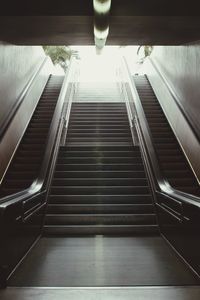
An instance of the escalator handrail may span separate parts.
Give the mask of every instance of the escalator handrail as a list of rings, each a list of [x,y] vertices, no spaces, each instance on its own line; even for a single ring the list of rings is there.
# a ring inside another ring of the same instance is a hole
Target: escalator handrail
[[[140,141],[144,144],[145,150],[147,153],[151,166],[151,170],[153,170],[155,187],[157,193],[162,193],[179,201],[191,204],[200,207],[200,197],[190,194],[181,191],[172,187],[165,176],[161,170],[157,157],[155,148],[152,141],[152,137],[150,129],[144,112],[142,104],[133,79],[128,65],[125,58],[123,58],[122,63],[123,68],[128,76],[126,76],[134,101],[135,99],[135,106],[136,112],[135,119],[136,125],[141,137]]]
[[[38,178],[34,180],[30,187],[21,191],[4,197],[0,199],[0,208],[5,210],[7,206],[12,205],[19,202],[26,202],[38,195],[45,192],[46,186],[46,180],[47,174],[51,167],[51,163],[57,155],[57,153],[55,145],[59,143],[58,139],[60,138],[62,131],[63,126],[65,122],[65,116],[62,114],[63,108],[71,78],[73,74],[75,66],[75,58],[72,58],[65,76],[61,89],[56,106],[51,123],[48,135],[46,144],[44,158],[40,170]]]

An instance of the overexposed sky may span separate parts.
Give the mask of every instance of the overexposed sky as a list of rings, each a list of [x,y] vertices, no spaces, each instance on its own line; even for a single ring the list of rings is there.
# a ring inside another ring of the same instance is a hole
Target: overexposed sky
[[[96,52],[95,46],[69,46],[73,49],[78,51],[80,58],[79,62],[80,68],[80,81],[116,81],[116,68],[119,64],[120,58],[123,54],[127,58],[130,68],[133,73],[137,72],[138,66],[139,68],[138,62],[142,55],[142,50],[139,57],[137,53],[138,46],[128,46],[124,47],[114,46],[105,46],[101,55],[97,55]],[[60,73],[60,69],[61,68],[57,67],[57,73]]]
[[[80,56],[80,81],[116,81],[116,67],[119,63],[121,54],[124,54],[128,58],[129,58],[133,65],[138,60],[137,51],[138,46],[131,47],[119,48],[119,46],[105,46],[101,55],[97,55],[96,52],[95,46],[71,46],[71,48],[78,51]]]
[[[74,48],[79,51],[80,58],[80,81],[115,81],[115,68],[118,58],[118,47],[105,47],[101,55],[96,55],[96,51],[94,46],[90,47],[85,47],[80,47]]]

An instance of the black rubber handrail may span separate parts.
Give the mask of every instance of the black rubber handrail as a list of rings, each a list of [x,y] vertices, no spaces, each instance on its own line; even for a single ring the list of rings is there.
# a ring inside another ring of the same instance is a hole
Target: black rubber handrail
[[[1,140],[10,124],[12,123],[14,117],[19,109],[25,98],[25,97],[31,86],[34,82],[41,70],[44,66],[48,58],[49,57],[45,57],[45,58],[40,66],[31,78],[28,83],[25,87],[23,91],[21,93],[19,97],[16,101],[9,113],[9,114],[6,115],[4,119],[0,125],[0,140]]]
[[[122,64],[127,73],[127,78],[131,92],[135,101],[135,107],[136,111],[135,120],[137,130],[139,135],[140,141],[143,145],[146,152],[148,156],[148,161],[151,166],[151,170],[153,170],[154,180],[156,191],[157,193],[164,194],[179,201],[191,204],[200,207],[200,197],[189,194],[176,189],[171,186],[161,170],[159,164],[157,157],[155,148],[152,141],[152,137],[151,133],[143,108],[138,92],[133,79],[130,72],[128,65],[125,59],[123,59]]]
[[[72,58],[69,65],[68,70],[65,76],[56,106],[48,134],[44,157],[38,178],[32,183],[30,187],[26,189],[16,193],[6,196],[0,199],[0,209],[6,209],[7,206],[17,204],[15,203],[22,202],[24,207],[27,202],[29,202],[39,195],[45,192],[48,186],[47,181],[48,183],[48,178],[52,174],[46,174],[51,170],[52,164],[55,160],[59,146],[61,136],[63,127],[65,123],[65,117],[62,113],[70,81],[71,77],[74,67],[74,63],[75,59]]]

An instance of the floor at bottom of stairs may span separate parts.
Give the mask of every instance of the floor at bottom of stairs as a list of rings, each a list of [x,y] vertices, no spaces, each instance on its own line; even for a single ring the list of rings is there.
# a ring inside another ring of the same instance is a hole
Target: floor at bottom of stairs
[[[148,300],[200,300],[200,286],[187,287],[185,286],[180,286],[178,287],[136,287],[114,288],[48,288],[9,288],[6,290],[0,292],[1,300],[55,300]]]
[[[8,282],[8,286],[25,287],[94,287],[123,286],[174,285],[197,285],[199,282],[187,267],[177,256],[164,240],[160,236],[140,237],[124,237],[93,236],[89,237],[83,237],[49,238],[45,237],[41,238],[27,256],[21,265],[17,269]]]

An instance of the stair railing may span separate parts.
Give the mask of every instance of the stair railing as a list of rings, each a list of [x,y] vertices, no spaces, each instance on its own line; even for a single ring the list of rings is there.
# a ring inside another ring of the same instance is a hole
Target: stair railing
[[[181,191],[172,187],[169,183],[167,179],[164,175],[159,165],[151,133],[143,108],[140,98],[129,68],[124,57],[121,62],[121,71],[123,74],[122,80],[123,90],[126,90],[126,96],[125,97],[127,104],[133,108],[131,110],[133,114],[132,121],[133,122],[137,132],[146,167],[151,184],[154,195],[155,201],[156,206],[167,213],[172,217],[182,223],[190,221],[190,217],[185,206],[192,205],[199,209],[200,207],[200,197],[190,194]]]
[[[133,98],[130,90],[128,82],[126,80],[125,75],[123,71],[121,64],[120,63],[116,70],[116,79],[118,88],[123,100],[125,101],[126,105],[129,123],[131,130],[132,137],[134,145],[137,146],[138,146],[139,143],[137,133],[134,124],[134,118],[136,114],[136,111]]]

